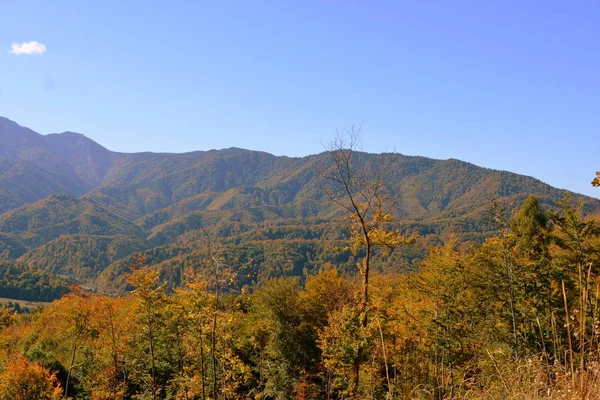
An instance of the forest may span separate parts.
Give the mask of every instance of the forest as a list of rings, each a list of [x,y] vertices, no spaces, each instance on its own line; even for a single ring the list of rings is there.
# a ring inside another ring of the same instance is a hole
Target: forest
[[[496,233],[480,243],[462,241],[449,234],[441,245],[431,246],[416,271],[401,273],[384,272],[377,266],[390,250],[399,246],[413,246],[420,238],[395,230],[393,217],[388,211],[382,172],[356,165],[353,153],[341,145],[330,150],[334,168],[321,172],[323,192],[347,213],[345,251],[351,252],[357,261],[355,271],[339,271],[334,262],[299,276],[283,276],[265,280],[256,286],[235,286],[238,272],[209,240],[204,257],[187,267],[180,286],[169,285],[143,254],[133,257],[125,277],[128,294],[112,296],[73,286],[70,292],[46,307],[20,316],[8,307],[0,310],[0,399],[456,399],[600,399],[600,223],[595,217],[582,217],[582,206],[565,197],[554,210],[546,208],[532,195],[515,211],[502,202],[491,200],[488,215]]]
[[[168,292],[155,269],[149,268],[141,256],[126,277],[132,290],[127,296],[111,297],[76,288],[46,308],[18,316],[6,308],[1,312],[0,353],[4,365],[0,376],[0,399],[57,399],[66,396],[75,399],[262,399],[547,398],[598,398],[598,381],[600,223],[579,218],[579,209],[565,200],[559,213],[548,212],[531,196],[516,214],[507,219],[500,206],[493,211],[499,234],[467,249],[451,238],[442,246],[431,248],[419,272],[407,274],[371,274],[368,301],[363,302],[364,274],[344,275],[331,266],[301,281],[297,276],[272,279],[252,291],[228,291],[232,272],[222,267],[218,255],[204,261],[204,268],[188,271],[184,287]]]

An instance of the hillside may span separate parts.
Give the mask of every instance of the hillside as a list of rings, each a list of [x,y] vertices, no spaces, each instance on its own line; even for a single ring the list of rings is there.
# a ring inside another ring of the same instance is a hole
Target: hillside
[[[82,135],[70,132],[43,136],[6,119],[0,121],[0,259],[14,260],[108,290],[125,283],[119,277],[127,268],[134,253],[145,252],[151,263],[160,267],[164,278],[178,285],[186,267],[202,265],[210,242],[229,265],[246,265],[238,284],[250,284],[272,276],[302,274],[304,269],[320,268],[328,263],[335,263],[342,269],[356,266],[348,252],[333,251],[347,233],[339,225],[343,213],[329,201],[320,188],[319,170],[327,167],[330,160],[326,153],[299,158],[279,157],[267,153],[233,148],[180,154],[150,153],[127,154],[112,152]],[[538,197],[541,204],[551,209],[568,192],[551,187],[536,179],[508,172],[487,169],[454,159],[444,160],[405,156],[397,153],[375,154],[360,153],[365,166],[378,165],[385,169],[389,196],[394,199],[399,228],[406,233],[419,233],[423,243],[437,243],[449,234],[459,235],[466,243],[479,242],[491,233],[486,218],[491,198],[499,199],[516,208],[530,195]],[[424,246],[395,252],[380,268],[397,271],[413,269],[425,253]],[[572,193],[572,201],[585,203],[584,213],[600,213],[600,201]]]

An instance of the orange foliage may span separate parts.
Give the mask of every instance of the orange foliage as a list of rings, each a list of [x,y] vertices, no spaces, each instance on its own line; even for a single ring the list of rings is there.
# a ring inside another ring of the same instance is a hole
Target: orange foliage
[[[56,378],[55,373],[51,373],[39,364],[29,362],[26,358],[20,355],[16,355],[7,362],[4,370],[0,375],[0,400],[57,400],[62,398],[63,392]]]

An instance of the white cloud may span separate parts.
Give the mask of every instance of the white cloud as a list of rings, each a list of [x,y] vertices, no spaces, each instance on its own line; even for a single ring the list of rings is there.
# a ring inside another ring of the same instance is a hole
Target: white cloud
[[[17,43],[12,43],[11,48],[10,54],[21,55],[30,55],[41,54],[46,52],[46,46],[43,44],[36,41],[29,42]]]

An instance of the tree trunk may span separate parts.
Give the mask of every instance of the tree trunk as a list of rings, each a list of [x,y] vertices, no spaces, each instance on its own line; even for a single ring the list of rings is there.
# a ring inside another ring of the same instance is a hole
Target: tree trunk
[[[68,371],[65,385],[64,398],[66,399],[67,397],[69,386],[70,377],[72,372],[73,367],[77,348],[77,343],[75,338],[73,343],[72,350],[72,354],[70,364]]]

